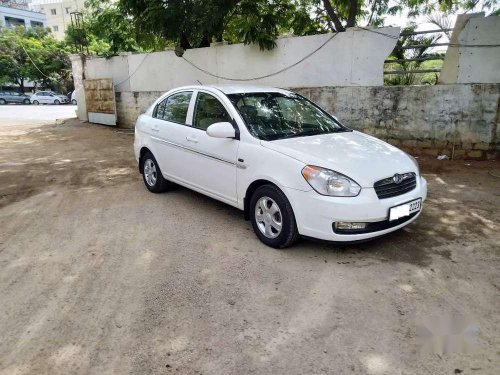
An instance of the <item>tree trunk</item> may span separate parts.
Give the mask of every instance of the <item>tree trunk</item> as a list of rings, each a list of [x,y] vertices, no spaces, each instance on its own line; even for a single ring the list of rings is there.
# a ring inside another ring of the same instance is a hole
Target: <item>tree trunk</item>
[[[180,41],[179,45],[185,50],[192,48],[187,37],[185,33],[183,32],[181,35]]]
[[[211,38],[208,32],[204,30],[203,35],[198,47],[201,48],[206,47],[210,47],[211,39]]]
[[[356,17],[358,9],[358,0],[350,0],[350,5],[348,18],[347,22],[346,27],[354,27],[356,22]]]
[[[326,11],[328,15],[331,19],[334,25],[337,32],[341,32],[345,31],[345,29],[342,24],[339,18],[333,8],[329,0],[323,0],[323,3]]]

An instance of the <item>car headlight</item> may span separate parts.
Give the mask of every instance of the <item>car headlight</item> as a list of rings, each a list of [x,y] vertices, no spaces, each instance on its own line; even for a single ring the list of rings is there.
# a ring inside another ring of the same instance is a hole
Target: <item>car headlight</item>
[[[353,180],[346,176],[337,172],[324,168],[307,165],[302,170],[302,175],[313,189],[320,194],[324,195],[342,197],[353,197],[358,195],[362,188]]]
[[[407,155],[411,160],[414,164],[417,170],[417,174],[419,177],[420,173],[419,166],[417,159],[411,155],[407,153]]]

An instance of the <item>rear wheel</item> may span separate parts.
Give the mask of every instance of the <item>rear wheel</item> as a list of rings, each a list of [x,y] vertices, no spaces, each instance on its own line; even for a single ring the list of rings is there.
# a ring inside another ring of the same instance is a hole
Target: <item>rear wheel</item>
[[[273,185],[264,185],[257,189],[251,198],[250,207],[251,222],[254,230],[258,238],[265,244],[274,248],[284,248],[292,245],[298,240],[299,235],[292,207],[284,194],[280,189]]]
[[[26,99],[22,102],[25,104],[30,104],[30,100],[28,99]]]
[[[145,185],[148,190],[154,193],[161,193],[166,191],[172,187],[173,183],[167,180],[163,177],[162,173],[158,164],[151,152],[147,152],[141,159],[141,168],[143,176],[143,180]]]
[[[7,104],[6,100],[4,99],[0,99],[0,105],[3,105]]]
[[[74,99],[70,102],[74,105],[77,105],[77,101],[78,100]]]

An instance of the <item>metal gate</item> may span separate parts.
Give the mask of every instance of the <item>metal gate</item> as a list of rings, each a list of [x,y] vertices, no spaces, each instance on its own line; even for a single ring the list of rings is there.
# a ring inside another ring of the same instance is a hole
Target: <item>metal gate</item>
[[[89,122],[108,125],[116,126],[117,119],[116,114],[115,94],[112,79],[89,79],[83,81],[88,117]]]

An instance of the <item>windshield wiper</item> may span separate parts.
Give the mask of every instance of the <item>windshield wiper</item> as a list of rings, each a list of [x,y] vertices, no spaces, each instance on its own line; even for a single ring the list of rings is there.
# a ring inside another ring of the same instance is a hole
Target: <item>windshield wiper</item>
[[[350,129],[340,128],[336,129],[327,131],[318,130],[301,132],[300,133],[296,133],[284,136],[283,138],[292,138],[296,137],[309,136],[327,134],[333,133],[350,131]]]

